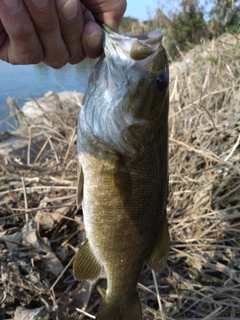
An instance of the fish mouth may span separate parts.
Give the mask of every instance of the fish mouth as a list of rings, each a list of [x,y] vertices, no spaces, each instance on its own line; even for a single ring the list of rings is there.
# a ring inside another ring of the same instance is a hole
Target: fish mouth
[[[163,35],[160,30],[156,30],[148,33],[149,34],[137,35],[119,34],[114,31],[109,27],[104,24],[102,26],[104,37],[104,41],[103,48],[106,55],[110,54],[113,59],[115,55],[117,59],[120,55],[122,61],[126,60],[125,61],[132,65],[137,64],[141,69],[145,69],[149,72],[155,74],[161,70],[163,66],[163,55],[164,50],[162,44]]]

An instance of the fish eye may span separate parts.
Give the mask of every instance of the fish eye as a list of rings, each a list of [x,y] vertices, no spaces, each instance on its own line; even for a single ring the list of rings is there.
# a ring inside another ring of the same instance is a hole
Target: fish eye
[[[168,87],[169,80],[168,73],[166,72],[164,72],[157,76],[157,78],[155,80],[155,84],[156,88],[160,91],[163,91],[167,89]]]

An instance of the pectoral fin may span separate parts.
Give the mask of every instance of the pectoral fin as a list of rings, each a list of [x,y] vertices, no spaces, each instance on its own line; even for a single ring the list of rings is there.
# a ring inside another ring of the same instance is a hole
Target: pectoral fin
[[[160,272],[163,268],[165,265],[167,258],[169,250],[170,242],[167,220],[166,216],[165,216],[162,221],[158,237],[155,246],[146,262],[147,262],[148,267],[152,269],[156,272]]]
[[[77,184],[77,206],[79,207],[81,205],[83,197],[83,174],[82,167],[80,163],[78,163],[77,170],[78,183]]]
[[[73,265],[74,277],[79,280],[86,279],[91,279],[96,278],[99,274],[101,270],[101,265],[100,265],[92,252],[91,248],[90,248],[88,240],[85,240],[83,244],[79,249],[75,258]]]

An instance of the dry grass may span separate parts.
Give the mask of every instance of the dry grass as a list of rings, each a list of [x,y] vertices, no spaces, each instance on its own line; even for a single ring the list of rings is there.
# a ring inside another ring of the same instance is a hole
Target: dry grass
[[[185,72],[177,75],[171,83],[170,91],[171,95],[169,124],[170,178],[170,190],[168,211],[171,246],[167,268],[160,274],[156,276],[165,319],[219,319],[240,319],[240,133],[240,37],[225,35],[213,42],[201,45],[188,53],[183,59],[190,59],[194,62]],[[16,162],[13,156],[2,158],[0,166],[0,226],[1,278],[0,282],[1,300],[0,319],[20,318],[25,310],[29,319],[92,319],[96,311],[101,300],[97,287],[106,287],[104,275],[93,283],[87,282],[78,282],[73,279],[71,263],[77,246],[81,243],[84,233],[81,211],[77,211],[75,204],[77,155],[76,150],[76,122],[78,109],[71,113],[66,105],[59,109],[58,117],[49,116],[45,141],[39,148],[35,158],[31,161],[29,156],[25,158],[25,163]],[[144,312],[144,320],[162,319],[152,273],[145,266],[139,280],[139,290]],[[36,146],[30,141],[25,153],[29,155]],[[29,313],[29,309],[35,309],[35,315]]]

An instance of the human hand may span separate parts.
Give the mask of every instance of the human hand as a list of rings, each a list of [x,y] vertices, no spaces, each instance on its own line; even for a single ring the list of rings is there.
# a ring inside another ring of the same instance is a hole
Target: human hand
[[[87,56],[91,58],[96,58],[101,54],[102,32],[95,19],[104,22],[117,31],[126,6],[126,0],[82,0],[81,2],[78,0],[0,0],[0,59],[13,64],[34,64],[42,61],[54,68],[59,68],[68,63],[74,64],[80,62]]]

